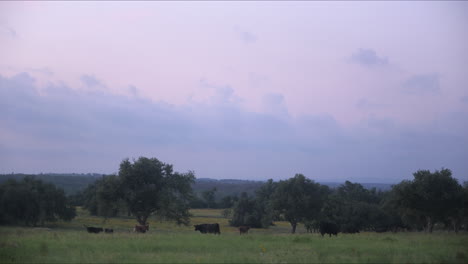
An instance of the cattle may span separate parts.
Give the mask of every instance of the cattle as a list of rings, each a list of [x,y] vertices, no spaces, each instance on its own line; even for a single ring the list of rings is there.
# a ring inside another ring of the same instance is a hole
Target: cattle
[[[85,225],[84,226],[87,230],[88,233],[98,233],[103,232],[103,228],[97,227],[89,227]]]
[[[220,234],[220,230],[218,222],[213,224],[206,224],[194,225],[195,229],[195,231],[199,231],[204,234],[209,233]]]
[[[147,225],[135,225],[134,230],[134,232],[144,233],[149,230],[149,224],[145,224]]]
[[[354,233],[358,233],[360,232],[359,228],[355,225],[351,224],[345,224],[341,227],[341,231],[344,233],[348,233],[352,234]]]
[[[332,222],[321,221],[319,226],[319,230],[323,238],[324,234],[329,234],[330,238],[333,233],[336,237],[339,231],[339,228],[337,224]]]
[[[113,229],[111,229],[105,228],[104,231],[106,233],[113,233]]]
[[[248,232],[250,228],[249,226],[240,226],[239,229],[240,235],[248,233]]]

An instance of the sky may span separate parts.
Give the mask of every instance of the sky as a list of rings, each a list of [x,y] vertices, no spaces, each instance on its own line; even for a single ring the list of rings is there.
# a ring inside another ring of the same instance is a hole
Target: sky
[[[309,1],[236,2],[232,1],[177,2],[19,2],[0,2],[0,173],[117,173],[121,161],[126,158],[153,157],[170,164],[179,172],[194,171],[197,178],[265,180],[284,180],[300,173],[313,180],[327,182],[350,180],[358,182],[394,183],[411,178],[417,170],[438,170],[448,167],[460,182],[468,180],[468,2],[426,1],[393,2]]]

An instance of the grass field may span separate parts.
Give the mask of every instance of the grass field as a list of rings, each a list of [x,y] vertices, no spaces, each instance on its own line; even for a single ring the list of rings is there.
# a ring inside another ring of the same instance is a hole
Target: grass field
[[[193,231],[193,226],[181,227],[165,222],[150,221],[150,231],[145,234],[136,234],[130,231],[135,224],[134,218],[114,218],[106,220],[88,215],[83,211],[79,211],[79,216],[70,223],[60,222],[48,228],[0,227],[0,263],[23,263],[27,262],[44,263],[152,263],[156,262],[171,263],[218,263],[222,262],[263,263],[308,263],[312,262],[331,263],[468,263],[468,234],[440,233],[427,234],[423,233],[380,233],[340,234],[336,237],[322,237],[317,234],[305,234],[303,229],[299,229],[299,234],[290,235],[288,223],[280,222],[268,230],[254,229],[247,235],[240,236],[236,229],[228,226],[227,219],[220,217],[220,210],[193,210],[192,224],[218,222],[221,226],[222,235],[204,235]],[[88,234],[82,224],[114,228],[115,234]]]

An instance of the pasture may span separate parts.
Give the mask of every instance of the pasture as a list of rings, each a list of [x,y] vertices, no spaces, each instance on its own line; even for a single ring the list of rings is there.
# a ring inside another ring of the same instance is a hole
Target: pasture
[[[0,227],[0,263],[156,263],[309,263],[313,262],[328,263],[468,263],[468,235],[464,233],[457,234],[444,232],[431,234],[421,233],[377,233],[341,234],[336,237],[322,237],[318,234],[306,234],[301,226],[298,234],[293,235],[289,234],[289,223],[279,222],[270,229],[251,229],[247,235],[240,236],[236,228],[229,227],[227,219],[221,217],[220,210],[193,210],[192,226],[177,226],[171,223],[150,219],[150,231],[145,234],[138,234],[131,231],[136,222],[133,218],[111,218],[103,222],[103,218],[93,217],[80,210],[77,218],[68,223],[60,222],[46,228]],[[221,235],[203,234],[193,231],[193,224],[210,223],[219,223],[221,227]],[[90,234],[84,229],[83,224],[115,229],[113,234]]]

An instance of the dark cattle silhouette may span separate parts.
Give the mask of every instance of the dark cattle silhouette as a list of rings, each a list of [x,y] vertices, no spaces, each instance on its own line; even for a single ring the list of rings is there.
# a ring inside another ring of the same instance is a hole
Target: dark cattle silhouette
[[[83,225],[87,230],[88,233],[98,233],[103,232],[103,228],[97,227],[89,227],[85,225]]]
[[[250,228],[249,226],[240,226],[239,229],[239,231],[241,235],[244,234],[248,233],[248,232]]]
[[[104,231],[106,233],[113,233],[113,229],[111,229],[105,228]]]
[[[323,221],[320,223],[319,229],[322,236],[323,238],[324,234],[329,234],[330,238],[332,234],[336,236],[338,235],[339,229],[338,225],[336,223]]]
[[[195,229],[195,231],[199,231],[204,234],[209,233],[211,233],[220,234],[220,230],[218,222],[213,224],[206,224],[194,225]]]
[[[358,227],[354,225],[350,224],[345,224],[341,226],[341,232],[346,233],[351,233],[351,234],[355,233],[359,233],[360,231]]]
[[[134,230],[134,232],[144,233],[149,230],[149,224],[145,224],[147,225],[135,225]]]

